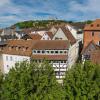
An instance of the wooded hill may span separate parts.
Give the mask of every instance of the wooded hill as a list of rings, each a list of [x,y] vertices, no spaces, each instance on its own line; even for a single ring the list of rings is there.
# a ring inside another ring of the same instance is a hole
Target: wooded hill
[[[22,29],[23,28],[29,28],[42,29],[47,29],[52,27],[53,26],[62,25],[68,23],[72,24],[73,26],[73,24],[76,25],[81,26],[79,25],[85,26],[83,25],[88,24],[92,22],[91,20],[86,21],[82,22],[75,22],[71,21],[59,20],[36,20],[34,21],[33,20],[29,21],[19,22],[11,26],[12,27],[16,27],[16,26]]]

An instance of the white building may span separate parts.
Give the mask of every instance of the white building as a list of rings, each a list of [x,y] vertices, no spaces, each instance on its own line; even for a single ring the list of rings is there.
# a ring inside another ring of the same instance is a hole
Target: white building
[[[23,61],[30,61],[30,57],[26,56],[16,55],[11,54],[13,55],[9,54],[2,54],[1,58],[2,56],[1,60],[2,58],[3,64],[2,62],[3,68],[2,69],[4,73],[8,73],[11,68],[15,66],[15,64]]]
[[[69,30],[72,34],[76,40],[84,41],[83,40],[83,34],[81,29],[75,29],[74,26],[73,26],[69,24],[68,24],[65,26],[68,30],[69,28]]]
[[[41,63],[44,59],[50,62],[50,65],[51,63],[53,67],[56,75],[56,79],[57,78],[59,82],[62,82],[62,78],[64,78],[66,70],[72,66],[75,62],[77,60],[78,54],[78,45],[77,41],[74,41],[74,43],[72,39],[72,41],[66,40],[34,40],[36,41],[32,40],[9,40],[7,44],[8,45],[4,47],[2,51],[2,53],[0,57],[0,62],[2,66],[2,68],[1,68],[4,73],[8,73],[11,68],[15,66],[15,63],[27,60],[27,61],[31,61],[29,60],[32,59],[37,62]]]
[[[4,73],[8,73],[11,68],[15,66],[15,64],[22,61],[27,61],[25,60],[30,61],[31,52],[32,48],[32,44],[33,42],[29,40],[30,41],[20,40],[10,40],[6,43],[8,44],[4,47],[3,48],[0,55],[0,63],[1,71]]]

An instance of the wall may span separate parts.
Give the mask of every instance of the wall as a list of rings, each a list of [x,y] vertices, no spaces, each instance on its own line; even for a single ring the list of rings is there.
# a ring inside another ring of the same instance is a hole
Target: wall
[[[93,37],[92,34],[93,31],[84,31],[84,47],[85,47],[93,40],[97,45],[99,40],[100,42],[100,31],[94,31],[94,35]]]
[[[78,58],[79,48],[79,41],[76,42],[76,43],[69,48],[68,57],[68,64],[69,68],[73,65],[74,65]]]
[[[59,28],[55,35],[54,36],[52,40],[55,40],[57,38],[62,38],[62,40],[69,40],[67,38],[61,29]]]
[[[77,32],[74,28],[69,25],[66,25],[66,28],[68,28],[70,32],[71,32],[75,39],[77,39]]]
[[[11,68],[15,66],[15,63],[23,61],[27,61],[25,60],[30,61],[30,57],[24,56],[14,55],[2,54],[3,60],[3,65],[4,63],[3,67],[4,73],[8,73]],[[11,59],[11,57],[12,57],[12,58]]]

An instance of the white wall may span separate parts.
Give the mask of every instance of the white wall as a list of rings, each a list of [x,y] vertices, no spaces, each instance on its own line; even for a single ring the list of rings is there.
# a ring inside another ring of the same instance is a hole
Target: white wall
[[[62,40],[68,40],[64,33],[61,29],[60,27],[57,32],[55,34],[52,40],[55,40],[57,38],[62,38]]]
[[[69,68],[73,65],[74,65],[78,57],[79,47],[79,42],[78,44],[79,41],[76,42],[76,43],[69,48],[68,57],[68,64]]]
[[[82,41],[83,41],[83,33],[79,34],[77,34],[77,30],[72,27],[73,26],[67,25],[66,24],[66,28],[70,29],[69,30],[75,38],[76,39]]]
[[[26,56],[12,55],[6,54],[2,54],[3,60],[3,69],[4,73],[8,73],[11,68],[15,66],[15,63],[23,61],[27,61],[25,60],[30,61],[30,57]]]
[[[66,25],[66,28],[68,28],[70,32],[71,32],[75,39],[77,39],[77,30],[76,30],[72,27],[70,25]]]

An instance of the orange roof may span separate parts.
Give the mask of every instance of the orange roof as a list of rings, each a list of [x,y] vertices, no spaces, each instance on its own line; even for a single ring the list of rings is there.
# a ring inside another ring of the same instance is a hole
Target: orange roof
[[[31,56],[32,50],[32,49],[34,42],[30,40],[25,41],[27,40],[10,40],[8,41],[7,42],[7,46],[4,47],[2,51],[2,53],[7,54],[16,55],[27,56]]]
[[[36,42],[33,47],[33,49],[40,50],[46,50],[44,49],[50,50],[48,49],[52,50],[56,50],[55,49],[59,50],[63,50],[64,48],[64,50],[69,48],[70,44],[68,40],[39,40],[41,41],[36,41]]]
[[[61,27],[62,30],[65,34],[68,39],[72,45],[76,42],[76,40],[72,34],[69,30],[70,29],[66,29],[66,27]]]
[[[56,50],[54,49],[59,50],[64,50],[68,49],[70,45],[69,41],[61,40],[10,40],[6,43],[8,44],[3,48],[2,52],[5,54],[18,55],[27,56],[31,56],[32,52],[33,49],[40,50],[46,50],[44,49],[51,50]]]
[[[34,40],[39,40],[43,37],[41,35],[37,34],[29,34],[30,37]]]
[[[47,32],[45,33],[48,34],[48,35],[52,40],[53,36],[52,32]]]
[[[85,30],[95,30],[93,31],[98,30],[100,30],[100,19],[97,19],[90,24],[85,25],[84,31]]]
[[[45,59],[48,60],[67,60],[67,56],[65,55],[32,55],[33,60],[34,59],[41,60]]]

